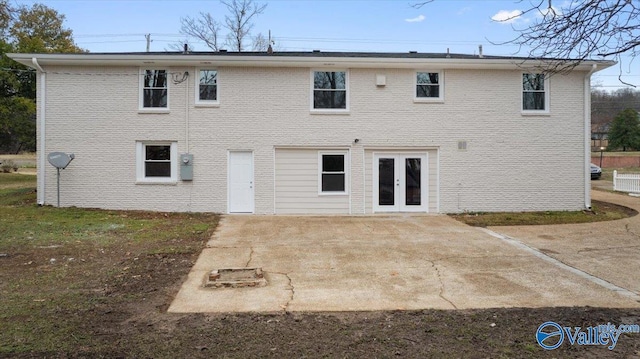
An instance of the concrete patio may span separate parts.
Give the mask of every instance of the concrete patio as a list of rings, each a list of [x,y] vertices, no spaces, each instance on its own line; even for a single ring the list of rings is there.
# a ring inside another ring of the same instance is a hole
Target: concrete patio
[[[572,225],[504,227],[491,228],[494,233],[465,225],[444,215],[398,215],[388,216],[319,217],[315,216],[226,216],[202,253],[170,307],[169,312],[212,312],[353,311],[411,309],[453,309],[507,307],[587,306],[608,307],[639,307],[640,275],[640,241],[634,233],[640,233],[640,216],[613,222]],[[256,288],[204,288],[203,283],[209,270],[230,267],[262,267],[268,286]],[[594,197],[640,207],[640,199],[594,191]],[[510,237],[501,239],[499,233]]]

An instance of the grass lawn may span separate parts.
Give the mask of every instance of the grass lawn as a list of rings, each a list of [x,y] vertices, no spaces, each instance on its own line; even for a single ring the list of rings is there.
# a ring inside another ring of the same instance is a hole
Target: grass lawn
[[[619,174],[636,174],[640,173],[640,168],[636,167],[625,167],[621,168],[602,168],[602,175],[600,179],[601,180],[609,181],[613,181],[613,170],[617,170]]]
[[[401,357],[420,358],[478,357],[483,358],[535,358],[539,357],[596,358],[636,357],[640,351],[640,334],[623,334],[613,352],[601,347],[563,345],[552,352],[545,351],[535,342],[535,332],[539,325],[550,320],[583,327],[640,318],[640,309],[618,309],[579,307],[545,308],[506,308],[475,310],[433,310],[325,313],[168,314],[166,310],[220,219],[216,214],[184,214],[41,207],[35,205],[35,177],[0,173],[0,358],[298,358],[302,357],[379,358]]]
[[[638,151],[605,151],[602,153],[603,157],[636,157],[640,156],[640,152]],[[595,158],[600,156],[600,151],[595,151],[597,152],[591,152],[591,157]]]
[[[110,319],[103,306],[126,306],[149,299],[149,293],[159,293],[163,296],[171,296],[176,289],[176,280],[165,283],[163,276],[175,269],[179,277],[185,275],[217,225],[218,216],[213,214],[178,214],[131,211],[110,211],[67,208],[39,207],[35,205],[35,176],[0,173],[0,304],[0,357],[10,353],[41,352],[67,352],[79,347],[99,347],[113,343],[104,343],[85,329],[93,323]],[[162,303],[157,310],[164,310]]]
[[[592,211],[555,211],[533,212],[518,212],[520,213],[506,212],[474,213],[454,214],[450,216],[469,225],[481,227],[496,226],[523,225],[538,225],[594,222],[614,220],[630,217],[638,214],[635,210],[625,207],[609,203],[594,200],[592,203]]]

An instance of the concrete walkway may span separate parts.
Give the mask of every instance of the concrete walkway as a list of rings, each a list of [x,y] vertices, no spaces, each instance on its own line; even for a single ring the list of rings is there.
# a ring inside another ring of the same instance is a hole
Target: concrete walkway
[[[520,242],[545,254],[569,266],[601,279],[613,285],[640,294],[640,215],[634,217],[615,221],[565,225],[497,227],[489,228],[492,230],[513,238],[517,238]],[[640,212],[640,198],[620,194],[593,190],[592,199],[624,205]]]
[[[522,227],[498,227],[490,230],[513,238],[498,239],[496,234],[462,224],[445,215],[326,217],[298,216],[224,216],[217,231],[200,256],[171,306],[168,312],[219,312],[336,311],[414,309],[450,309],[506,307],[590,306],[607,307],[638,307],[640,243],[634,233],[640,233],[640,216],[620,221],[593,224]],[[269,284],[260,288],[203,288],[204,279],[211,269],[230,267],[262,267]],[[632,205],[640,205],[640,200],[612,194],[594,192],[594,197],[613,202],[638,201]],[[602,278],[613,286],[604,285],[593,278]]]

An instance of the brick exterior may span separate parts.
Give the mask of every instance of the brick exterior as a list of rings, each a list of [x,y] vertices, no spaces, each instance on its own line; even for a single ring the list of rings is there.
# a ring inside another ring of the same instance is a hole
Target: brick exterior
[[[46,70],[46,152],[59,151],[75,153],[75,160],[61,175],[61,205],[67,206],[174,211],[227,212],[227,154],[229,150],[250,150],[254,152],[255,194],[255,213],[262,214],[274,213],[274,148],[290,146],[351,148],[351,210],[353,214],[363,213],[365,205],[364,150],[375,148],[423,148],[438,149],[439,212],[488,211],[575,210],[585,208],[584,71],[550,77],[550,114],[543,116],[521,115],[521,70],[469,70],[438,68],[444,75],[444,103],[414,103],[415,69],[349,69],[349,114],[315,114],[310,112],[311,78],[309,68],[260,67],[219,67],[219,107],[196,107],[194,102],[196,73],[195,67],[163,67],[174,73],[190,72],[188,82],[169,85],[170,112],[165,114],[139,113],[139,67],[50,67]],[[194,154],[194,181],[172,184],[136,184],[136,141],[161,141],[177,141],[178,152]],[[56,185],[54,168],[46,164],[46,204],[55,204]],[[386,86],[376,86],[376,75],[386,75]],[[457,150],[460,139],[468,142],[467,151]]]

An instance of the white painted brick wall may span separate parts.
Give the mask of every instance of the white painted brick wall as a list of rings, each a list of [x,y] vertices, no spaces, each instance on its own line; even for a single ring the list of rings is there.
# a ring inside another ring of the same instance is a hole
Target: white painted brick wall
[[[138,67],[48,67],[46,104],[47,124],[46,153],[53,151],[75,152],[76,158],[62,174],[62,206],[70,206],[171,211],[227,211],[227,150],[253,150],[255,158],[255,195],[256,213],[273,213],[274,146],[352,146],[352,212],[363,212],[363,149],[374,147],[440,147],[440,212],[478,211],[565,210],[581,209],[584,205],[583,73],[553,76],[550,81],[550,116],[522,116],[521,111],[521,71],[445,70],[445,103],[414,103],[414,70],[350,69],[350,113],[346,115],[310,114],[310,70],[302,68],[259,68],[219,67],[219,108],[194,107],[194,68],[173,67],[172,72],[190,71],[190,82],[170,86],[170,114],[138,114],[139,85]],[[194,156],[194,180],[173,185],[136,185],[136,140],[170,140],[178,142],[178,153],[191,152]],[[46,203],[55,204],[55,169],[46,164]],[[189,90],[189,150],[185,141],[185,90]],[[386,74],[387,84],[383,88],[375,85],[375,74]],[[457,140],[468,141],[468,151],[457,150]]]

